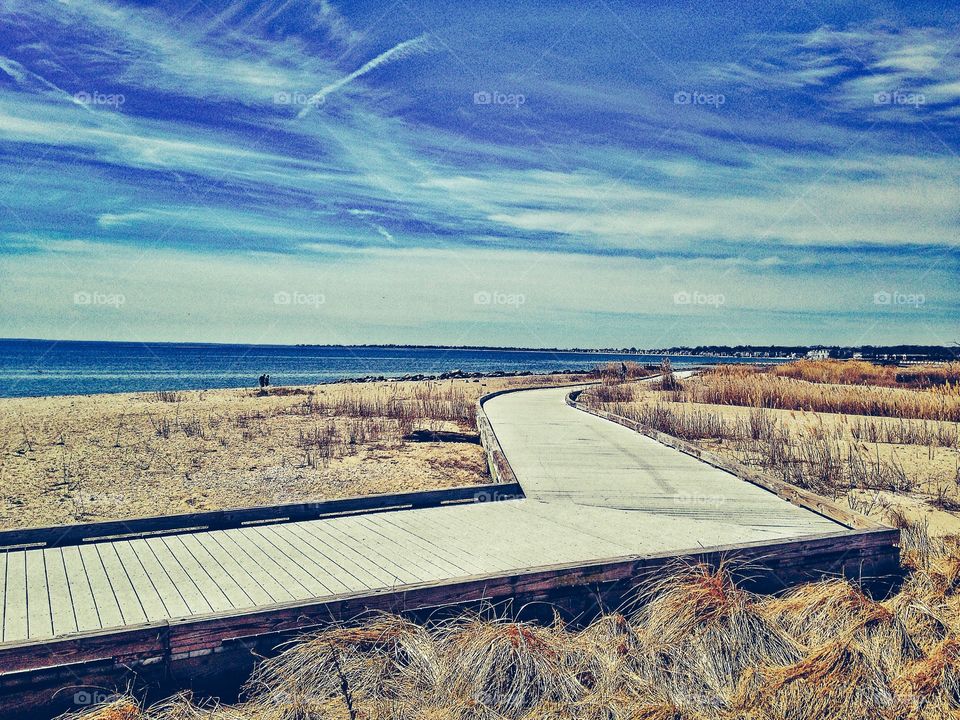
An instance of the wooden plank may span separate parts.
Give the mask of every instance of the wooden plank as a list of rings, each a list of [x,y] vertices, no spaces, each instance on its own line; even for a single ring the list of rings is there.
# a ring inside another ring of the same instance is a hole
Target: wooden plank
[[[76,618],[61,549],[55,548],[44,551],[46,555],[47,578],[53,624],[54,635],[61,635],[77,632]]]
[[[43,550],[28,550],[25,555],[27,583],[28,633],[29,637],[43,638],[52,636],[53,630],[49,595],[47,587],[45,562]]]
[[[377,521],[392,526],[401,532],[407,533],[416,544],[425,552],[431,552],[447,558],[468,574],[478,574],[489,570],[489,564],[483,562],[476,555],[471,544],[461,532],[449,533],[439,533],[421,523],[422,515],[415,518],[405,517],[401,514],[390,514],[390,517],[384,516],[378,517]]]
[[[151,548],[141,539],[121,543],[121,546],[129,548],[139,562],[142,572],[146,575],[162,601],[166,617],[181,617],[191,614],[188,605],[160,562],[156,558]],[[126,568],[130,569],[127,559],[121,551],[121,557]],[[139,594],[139,584],[136,580],[134,584]]]
[[[87,573],[78,549],[75,545],[62,549],[65,570],[73,604],[78,631],[98,630],[102,627]]]
[[[428,513],[419,519],[417,525],[425,531],[444,535],[453,533],[462,537],[484,568],[481,572],[498,572],[523,566],[525,562],[515,557],[513,553],[517,545],[501,546],[498,541],[501,531],[491,532],[489,527],[481,529],[463,519],[451,524],[451,519],[437,513]]]
[[[551,564],[558,561],[557,539],[562,538],[565,554],[575,548],[588,557],[597,557],[598,552],[607,557],[626,554],[629,550],[616,546],[600,537],[594,536],[579,526],[570,525],[550,516],[549,505],[538,503],[531,503],[521,506],[511,504],[504,507],[504,516],[512,516],[509,524],[510,534],[501,531],[499,535],[513,547],[522,548],[522,553],[527,559],[523,566]]]
[[[261,605],[278,602],[278,598],[268,592],[258,579],[239,564],[233,555],[225,551],[223,547],[215,540],[212,533],[201,533],[190,537],[196,541],[212,558],[218,562],[255,605]]]
[[[329,574],[320,568],[322,575],[318,576],[306,569],[304,565],[304,556],[271,534],[263,532],[261,528],[247,528],[242,531],[243,537],[263,552],[268,555],[314,597],[321,597],[336,594],[329,583]]]
[[[78,547],[86,571],[102,627],[116,627],[124,624],[122,613],[112,584],[101,561],[97,547],[92,545]],[[55,548],[47,552],[51,553],[59,548]]]
[[[182,536],[172,536],[170,537],[158,538],[154,541],[158,548],[162,544],[171,557],[175,558],[179,565],[202,596],[207,606],[214,612],[219,612],[234,609],[233,603],[229,600],[218,582],[213,579],[207,569],[196,560],[181,540]]]
[[[261,588],[278,602],[292,601],[295,597],[274,574],[252,558],[224,531],[216,531],[204,535],[204,540],[208,538],[218,546],[231,560],[235,562],[249,575],[256,579]],[[217,559],[224,563],[223,559],[218,554]]]
[[[340,538],[343,543],[360,550],[359,556],[369,564],[381,567],[400,578],[401,584],[409,584],[423,582],[433,574],[425,572],[395,549],[385,548],[381,536],[373,536],[355,523],[345,522],[348,518],[341,518],[323,524],[323,529]]]
[[[307,544],[294,535],[289,535],[279,531],[284,525],[274,525],[257,528],[258,532],[280,551],[289,556],[308,572],[322,582],[325,587],[333,594],[356,591],[364,586],[338,565],[330,561],[325,554],[316,552],[311,545]]]
[[[193,559],[207,574],[212,582],[216,584],[232,608],[244,608],[257,605],[221,563],[214,558],[198,540],[197,536],[186,534],[170,537],[167,542],[178,542],[183,545],[184,551],[190,554]]]
[[[423,553],[421,548],[412,542],[408,534],[403,532],[394,526],[384,526],[378,523],[377,518],[373,516],[365,516],[356,519],[356,524],[361,531],[368,533],[368,537],[375,538],[377,542],[396,551],[427,574],[425,578],[448,578],[463,575],[463,570],[455,565],[430,553]]]
[[[5,618],[6,602],[6,577],[7,553],[0,553],[0,641],[2,641]]]
[[[213,608],[206,598],[204,594],[183,567],[178,559],[172,554],[162,538],[148,538],[141,541],[153,552],[157,560],[163,567],[167,575],[176,587],[187,606],[190,614],[202,614],[212,612]]]
[[[370,610],[398,611],[468,602],[495,601],[513,597],[515,605],[538,601],[557,602],[576,598],[578,603],[589,604],[609,593],[620,593],[658,573],[681,557],[715,564],[730,556],[729,547],[717,547],[704,550],[653,557],[624,557],[596,563],[572,564],[467,578],[454,583],[442,581],[417,585],[398,592],[359,593],[327,600],[287,603],[245,612],[171,621],[168,625],[100,632],[52,641],[22,643],[0,647],[0,673],[111,656],[122,656],[135,663],[139,657],[155,657],[167,646],[176,658],[184,653],[217,651],[226,639],[242,639],[246,649],[260,637],[276,637],[275,633],[306,627],[334,619],[349,619]],[[874,558],[872,567],[897,569],[896,531],[860,531],[853,533],[835,533],[810,540],[755,544],[739,553],[740,558],[753,561],[749,573],[757,574],[769,557],[797,559],[792,571],[818,566],[835,568],[840,561],[855,569],[861,559]]]
[[[326,532],[323,527],[324,523],[308,522],[277,526],[281,531],[297,535],[306,543],[351,574],[361,585],[369,588],[380,587],[389,587],[400,582],[394,573],[371,565],[356,549],[343,543],[338,535]]]
[[[362,572],[377,578],[370,587],[390,587],[407,582],[408,573],[389,561],[385,562],[383,557],[360,545],[356,539],[344,533],[337,523],[327,522],[308,522],[298,525],[302,530],[309,533],[320,541],[327,543],[334,553],[339,552],[339,556],[345,562],[352,562],[359,570],[353,572],[358,575]]]
[[[372,550],[408,571],[419,582],[426,582],[445,577],[449,577],[451,572],[458,573],[457,569],[433,557],[425,556],[414,548],[406,536],[395,528],[386,529],[379,527],[371,516],[364,516],[353,518],[344,518],[339,527],[353,538],[360,541],[360,546],[368,551]]]
[[[508,563],[509,567],[516,568],[527,566],[530,562],[530,556],[519,550],[515,539],[505,537],[502,528],[493,531],[488,527],[473,522],[470,517],[459,517],[457,527],[477,541],[479,547],[485,547],[502,558]],[[424,522],[433,523],[442,528],[447,528],[443,523],[450,520],[437,513],[429,513],[423,518]]]
[[[117,554],[117,546],[113,543],[104,543],[95,545],[102,564],[113,588],[121,613],[124,625],[135,625],[166,616],[161,600],[152,585],[147,581],[143,582],[140,588],[134,589],[131,578]],[[140,595],[146,597],[146,604],[152,608],[149,619]]]
[[[372,526],[379,528],[410,548],[413,553],[419,557],[430,558],[433,563],[442,569],[448,568],[452,577],[476,574],[483,571],[473,561],[471,557],[461,552],[459,548],[455,545],[459,539],[456,535],[443,537],[443,542],[438,544],[411,531],[406,525],[390,521],[386,516],[395,514],[387,514],[379,516],[369,515],[366,519]]]
[[[263,576],[270,578],[271,582],[269,589],[271,594],[285,595],[291,599],[301,599],[312,596],[310,592],[268,555],[244,537],[241,530],[225,530],[218,532],[219,539],[225,543],[229,543],[233,547],[238,561],[251,573],[258,572],[258,577]]]

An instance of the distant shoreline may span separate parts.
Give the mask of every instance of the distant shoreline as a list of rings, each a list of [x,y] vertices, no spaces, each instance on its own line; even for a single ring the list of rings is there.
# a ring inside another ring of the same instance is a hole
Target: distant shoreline
[[[513,346],[382,343],[231,343],[184,341],[81,340],[37,338],[0,338],[0,343],[28,343],[58,345],[106,345],[148,347],[194,348],[265,348],[352,349],[446,350],[484,352],[551,353],[644,356],[665,356],[727,358],[785,361],[805,358],[810,353],[828,352],[829,356],[844,359],[887,360],[898,359],[902,361],[956,360],[960,349],[946,345],[913,345],[909,344],[865,346],[823,345],[781,345],[777,344],[676,346],[665,348],[609,347],[535,347]]]

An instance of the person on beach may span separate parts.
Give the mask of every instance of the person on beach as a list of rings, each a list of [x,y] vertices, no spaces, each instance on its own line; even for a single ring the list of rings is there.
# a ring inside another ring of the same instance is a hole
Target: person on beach
[[[258,379],[260,388],[262,389],[265,387],[266,377],[264,374],[261,374]]]

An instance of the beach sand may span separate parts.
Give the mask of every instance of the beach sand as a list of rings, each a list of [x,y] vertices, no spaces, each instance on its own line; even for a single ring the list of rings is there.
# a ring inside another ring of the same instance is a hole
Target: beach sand
[[[570,375],[407,382],[342,383],[294,388],[273,388],[265,395],[246,389],[0,399],[0,488],[0,527],[11,528],[126,518],[489,483],[484,450],[477,444],[474,409],[476,399],[486,392],[513,386],[570,382]],[[464,435],[445,442],[404,440],[417,430],[454,432]]]

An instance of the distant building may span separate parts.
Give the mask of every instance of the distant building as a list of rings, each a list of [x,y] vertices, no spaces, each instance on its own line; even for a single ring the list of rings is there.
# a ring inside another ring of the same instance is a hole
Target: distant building
[[[830,356],[829,350],[825,349],[815,349],[807,352],[806,357],[810,359],[815,359],[819,360],[824,359],[828,359]]]

